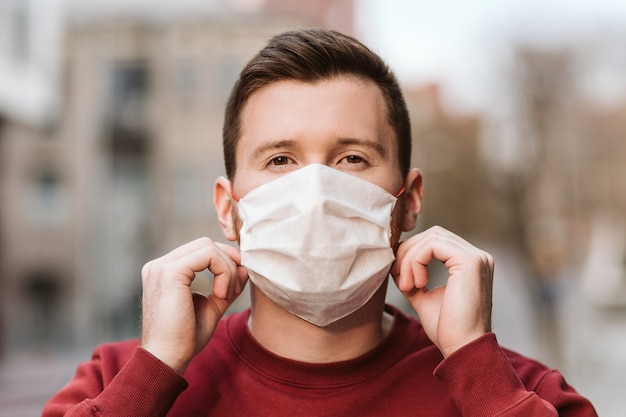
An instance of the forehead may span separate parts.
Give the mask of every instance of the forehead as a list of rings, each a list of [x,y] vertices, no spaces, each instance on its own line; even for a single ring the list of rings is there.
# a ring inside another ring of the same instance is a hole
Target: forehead
[[[241,114],[241,134],[237,148],[246,148],[264,140],[295,140],[313,137],[348,137],[378,140],[391,151],[397,147],[394,131],[389,122],[387,104],[379,87],[372,81],[354,76],[339,76],[330,79],[313,82],[305,82],[294,80],[283,80],[274,82],[255,91],[244,104]]]

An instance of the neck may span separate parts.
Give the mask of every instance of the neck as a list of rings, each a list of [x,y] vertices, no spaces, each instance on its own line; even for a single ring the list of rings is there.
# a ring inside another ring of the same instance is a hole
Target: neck
[[[278,356],[298,361],[312,363],[328,363],[352,359],[364,354],[377,346],[391,329],[393,318],[383,311],[387,286],[385,281],[381,287],[367,303],[354,313],[326,327],[318,327],[288,312],[273,302],[251,283],[251,310],[249,325],[251,334],[262,346]]]

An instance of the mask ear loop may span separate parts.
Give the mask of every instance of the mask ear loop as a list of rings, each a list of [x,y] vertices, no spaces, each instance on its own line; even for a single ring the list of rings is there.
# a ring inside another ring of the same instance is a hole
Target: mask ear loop
[[[232,197],[236,202],[240,202],[241,198],[241,197],[236,194],[233,189],[233,186],[231,181],[229,181],[230,189],[230,193]]]

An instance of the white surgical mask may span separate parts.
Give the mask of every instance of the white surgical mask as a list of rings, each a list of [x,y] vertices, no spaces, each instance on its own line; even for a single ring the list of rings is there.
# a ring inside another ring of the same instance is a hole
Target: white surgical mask
[[[395,257],[390,243],[391,233],[391,216],[397,198],[379,186],[321,164],[311,164],[254,189],[241,198],[237,206],[242,225],[240,232],[241,263],[248,271],[251,281],[269,298],[293,314],[318,326],[326,326],[354,312],[366,303],[385,281]]]

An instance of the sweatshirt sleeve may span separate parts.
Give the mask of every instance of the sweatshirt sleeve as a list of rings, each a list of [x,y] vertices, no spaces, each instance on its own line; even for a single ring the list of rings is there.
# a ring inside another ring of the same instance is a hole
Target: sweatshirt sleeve
[[[146,351],[138,346],[131,350],[127,360],[122,358],[113,345],[103,345],[94,351],[91,361],[81,364],[72,380],[48,401],[43,410],[42,417],[76,417],[81,416],[116,417],[148,417],[165,416],[181,392],[187,387],[187,383],[182,376]]]
[[[499,344],[494,334],[490,333],[478,339],[446,358],[434,371],[435,376],[447,385],[450,395],[463,416],[468,417],[481,416],[518,417],[597,417],[595,410],[589,401],[574,391],[564,380],[561,374],[523,357],[514,357],[515,368]]]

